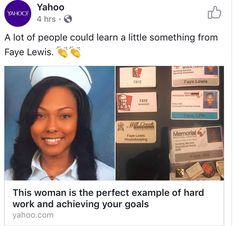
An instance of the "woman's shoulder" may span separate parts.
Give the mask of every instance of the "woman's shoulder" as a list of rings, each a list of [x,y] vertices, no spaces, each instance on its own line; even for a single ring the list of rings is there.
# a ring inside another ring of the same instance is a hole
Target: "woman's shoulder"
[[[7,169],[4,174],[5,181],[6,180],[13,180],[13,169],[9,168],[11,169]]]
[[[97,179],[100,180],[115,180],[115,169],[98,160],[96,160],[97,168]]]

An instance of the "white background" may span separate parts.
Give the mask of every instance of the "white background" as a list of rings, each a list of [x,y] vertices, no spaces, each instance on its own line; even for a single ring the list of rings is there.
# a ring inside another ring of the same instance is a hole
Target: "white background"
[[[171,0],[159,1],[155,0],[131,1],[120,0],[116,1],[103,0],[99,1],[94,0],[78,1],[66,0],[64,4],[65,8],[63,12],[50,12],[45,11],[39,12],[36,5],[37,1],[28,1],[32,11],[32,18],[26,26],[18,28],[12,27],[0,16],[1,31],[0,33],[1,43],[0,47],[1,61],[0,75],[4,75],[3,66],[7,65],[118,65],[217,65],[224,66],[225,81],[224,86],[225,104],[224,108],[225,122],[225,182],[183,182],[179,183],[167,181],[163,182],[158,181],[134,182],[96,182],[72,184],[63,184],[63,186],[80,187],[90,186],[94,189],[110,187],[120,188],[125,187],[132,189],[138,187],[142,189],[160,188],[177,189],[183,186],[189,189],[205,188],[206,194],[205,199],[178,199],[174,200],[163,198],[159,201],[152,200],[153,205],[146,211],[137,209],[128,212],[120,211],[95,213],[86,211],[78,212],[64,210],[53,222],[45,222],[45,225],[57,224],[66,225],[113,225],[204,225],[232,225],[232,185],[235,181],[232,172],[236,156],[231,154],[231,131],[232,127],[231,112],[232,96],[231,89],[232,85],[231,60],[231,1],[179,0]],[[6,33],[29,34],[83,34],[88,33],[115,34],[119,35],[131,33],[154,34],[172,34],[177,32],[188,34],[216,34],[219,38],[219,42],[197,42],[193,43],[185,42],[89,42],[78,43],[70,42],[51,43],[43,42],[39,44],[35,42],[17,42],[11,43],[3,41]],[[5,183],[5,192],[3,179],[4,141],[4,112],[3,109],[0,113],[1,131],[1,166],[0,175],[1,181],[0,200],[4,200],[5,194],[6,201],[12,199],[10,191],[12,185],[16,187],[25,186],[39,189],[40,187],[44,188],[53,184],[40,184],[28,182],[20,183]],[[26,56],[17,58],[3,56],[5,47],[16,49],[24,48],[38,49],[51,48],[55,56],[30,57]],[[57,46],[74,46],[80,48],[81,55],[79,59],[73,57],[63,58],[56,53]],[[212,9],[215,4],[223,11],[220,20],[207,20],[207,11]],[[40,23],[35,20],[40,16],[63,18],[61,22],[53,23]],[[4,105],[4,77],[0,77],[1,102],[2,110]],[[10,203],[6,203],[6,217],[5,221],[9,224],[19,225],[19,222],[12,222],[8,215],[11,210],[7,207]],[[73,22],[69,24],[62,22],[64,15],[69,13],[73,16]],[[33,219],[31,223],[21,222],[21,225],[41,225],[40,221]],[[0,4],[2,13],[9,1],[3,0]],[[4,225],[4,212],[2,209],[0,219],[0,225]],[[64,1],[49,1],[60,5]],[[3,201],[0,208],[4,208]],[[43,0],[38,3],[48,2]]]

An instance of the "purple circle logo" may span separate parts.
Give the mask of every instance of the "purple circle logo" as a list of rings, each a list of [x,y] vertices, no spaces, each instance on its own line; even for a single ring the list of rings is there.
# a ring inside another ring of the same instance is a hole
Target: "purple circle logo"
[[[13,25],[11,26],[19,27],[24,25],[27,24],[31,17],[31,10],[28,4],[23,1],[19,0],[16,0],[11,2],[6,6],[5,11],[5,18],[9,24]]]

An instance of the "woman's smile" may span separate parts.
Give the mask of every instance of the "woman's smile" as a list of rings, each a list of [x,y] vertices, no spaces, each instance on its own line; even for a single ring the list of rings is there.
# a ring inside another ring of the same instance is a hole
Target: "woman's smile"
[[[57,145],[65,138],[42,138],[42,140],[46,143],[44,144],[55,146],[53,145]]]

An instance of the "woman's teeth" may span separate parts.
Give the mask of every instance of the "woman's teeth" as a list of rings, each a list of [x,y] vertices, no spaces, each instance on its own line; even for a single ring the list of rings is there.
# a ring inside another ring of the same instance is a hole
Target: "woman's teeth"
[[[45,143],[51,145],[55,145],[59,143],[62,139],[63,138],[44,138]]]

